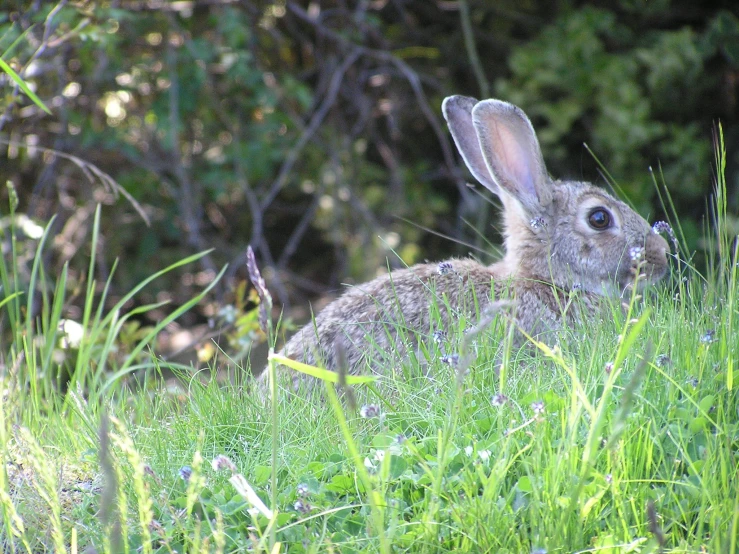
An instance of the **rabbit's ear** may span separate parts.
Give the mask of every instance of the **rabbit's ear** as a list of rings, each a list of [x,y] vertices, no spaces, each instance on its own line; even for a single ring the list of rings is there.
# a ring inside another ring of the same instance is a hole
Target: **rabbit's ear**
[[[540,211],[551,202],[552,195],[548,177],[539,145],[535,132],[529,120],[522,110],[513,105],[502,101],[492,99],[478,102],[472,110],[472,119],[484,159],[491,174],[497,185],[517,199],[530,214]]]
[[[472,174],[481,184],[496,194],[500,195],[500,190],[493,179],[484,158],[472,118],[472,110],[479,100],[469,97],[457,95],[445,98],[442,104],[442,112],[447,123],[454,141],[465,163]]]

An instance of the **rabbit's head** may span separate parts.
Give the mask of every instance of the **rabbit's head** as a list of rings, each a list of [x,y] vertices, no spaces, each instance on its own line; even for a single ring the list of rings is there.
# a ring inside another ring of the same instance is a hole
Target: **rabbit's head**
[[[498,196],[503,204],[504,230],[506,253],[504,260],[495,266],[508,275],[542,280],[567,289],[578,287],[593,293],[608,294],[620,292],[633,281],[638,265],[650,280],[657,280],[666,274],[668,245],[664,239],[653,231],[650,225],[627,205],[598,188],[583,182],[552,180],[546,170],[534,129],[524,112],[514,105],[495,99],[480,101],[462,95],[445,98],[442,109],[457,147],[470,171],[479,182]]]

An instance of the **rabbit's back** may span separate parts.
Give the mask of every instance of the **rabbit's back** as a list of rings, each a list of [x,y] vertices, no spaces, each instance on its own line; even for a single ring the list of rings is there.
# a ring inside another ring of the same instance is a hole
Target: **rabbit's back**
[[[505,285],[496,278],[495,271],[472,260],[449,260],[441,263],[418,265],[386,274],[366,283],[349,288],[344,294],[330,304],[289,340],[283,350],[283,355],[311,364],[318,363],[330,369],[336,369],[336,348],[342,348],[346,354],[348,367],[355,373],[365,361],[377,371],[382,364],[382,360],[405,348],[399,338],[416,342],[418,335],[429,336],[437,329],[444,330],[461,314],[472,315],[500,294]],[[438,320],[434,315],[438,309]]]
[[[389,362],[406,354],[409,347],[416,347],[419,340],[429,340],[435,331],[454,330],[460,316],[464,316],[471,322],[495,300],[512,300],[512,314],[531,336],[558,329],[563,313],[566,319],[573,319],[592,308],[591,295],[582,294],[574,303],[572,297],[538,280],[504,275],[501,265],[484,266],[470,259],[456,259],[434,264],[422,264],[383,275],[367,283],[352,287],[329,305],[289,340],[282,352],[286,356],[310,364],[318,364],[332,370],[337,369],[337,348],[344,351],[349,372],[357,373],[367,366],[376,372],[386,371],[393,365]],[[301,375],[295,372],[296,386]]]

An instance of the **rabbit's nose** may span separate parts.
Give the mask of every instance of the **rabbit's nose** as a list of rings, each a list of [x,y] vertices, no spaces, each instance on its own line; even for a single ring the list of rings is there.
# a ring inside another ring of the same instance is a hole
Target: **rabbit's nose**
[[[646,236],[645,241],[645,258],[647,262],[651,267],[651,273],[653,278],[661,278],[666,272],[668,267],[667,254],[669,246],[666,240],[661,236],[653,232],[649,232]]]

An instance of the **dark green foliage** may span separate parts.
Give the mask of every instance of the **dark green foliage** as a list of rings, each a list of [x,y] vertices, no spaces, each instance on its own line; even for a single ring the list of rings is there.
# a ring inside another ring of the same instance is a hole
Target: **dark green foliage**
[[[738,203],[739,23],[732,2],[700,3],[686,1],[565,3],[472,1],[467,4],[473,45],[477,48],[477,72],[467,49],[458,5],[420,1],[403,3],[265,2],[171,4],[168,9],[137,3],[97,3],[94,9],[17,1],[0,18],[0,53],[52,109],[53,117],[43,115],[6,77],[3,83],[1,140],[12,143],[0,170],[0,181],[12,179],[22,199],[19,210],[43,221],[58,213],[57,228],[64,230],[59,261],[67,260],[89,230],[91,205],[116,199],[96,181],[89,181],[74,163],[34,149],[35,145],[68,153],[99,166],[125,188],[150,216],[153,225],[145,227],[129,205],[120,202],[103,217],[106,265],[118,256],[127,259],[118,272],[124,289],[149,274],[151,263],[161,267],[193,251],[213,247],[216,251],[202,260],[203,280],[226,261],[234,261],[221,293],[245,275],[242,262],[245,245],[252,243],[279,305],[291,299],[304,306],[306,297],[373,275],[380,268],[471,251],[425,231],[425,227],[481,247],[480,257],[487,261],[494,250],[480,236],[491,235],[492,209],[467,189],[440,116],[440,100],[453,92],[479,96],[483,89],[520,105],[533,119],[553,175],[604,182],[585,142],[639,210],[653,219],[664,217],[648,167],[674,199],[690,249],[705,248],[698,240],[711,186],[711,136],[713,123],[721,118],[728,152],[728,212]],[[177,299],[186,297],[197,278],[184,283],[162,283]]]
[[[732,121],[736,113],[735,99],[717,96],[717,80],[728,76],[712,75],[708,66],[720,60],[735,72],[739,60],[733,54],[730,46],[739,34],[739,18],[725,10],[712,15],[704,27],[683,25],[673,28],[653,28],[649,19],[637,20],[632,16],[590,6],[560,16],[530,43],[516,49],[510,58],[511,77],[498,82],[499,95],[519,104],[534,117],[539,117],[544,126],[539,135],[552,169],[559,173],[574,169],[572,154],[583,141],[587,142],[634,203],[646,212],[655,193],[647,167],[661,167],[666,185],[687,218],[702,214],[702,199],[710,182],[705,172],[711,161],[710,122],[716,118]]]

